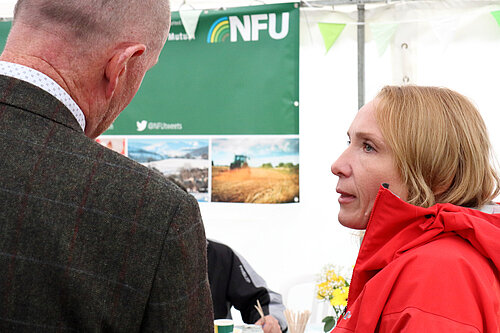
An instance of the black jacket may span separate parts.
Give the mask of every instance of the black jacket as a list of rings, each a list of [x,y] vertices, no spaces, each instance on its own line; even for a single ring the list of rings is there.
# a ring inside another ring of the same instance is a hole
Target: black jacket
[[[226,245],[209,240],[207,249],[208,269],[208,273],[213,303],[215,319],[231,318],[230,310],[232,305],[241,312],[242,318],[245,323],[252,324],[259,320],[260,316],[255,307],[258,299],[265,314],[270,314],[278,320],[283,331],[285,331],[287,327],[283,312],[285,308],[280,295],[268,289],[265,282],[252,268],[245,260]]]

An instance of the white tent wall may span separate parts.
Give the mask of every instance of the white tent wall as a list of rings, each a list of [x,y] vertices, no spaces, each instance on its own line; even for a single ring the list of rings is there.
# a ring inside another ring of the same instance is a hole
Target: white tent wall
[[[301,7],[300,36],[300,203],[276,205],[209,203],[200,204],[208,237],[227,243],[244,256],[267,281],[271,288],[284,294],[291,283],[301,277],[318,273],[323,265],[330,263],[346,267],[354,265],[358,247],[358,239],[355,232],[340,226],[336,219],[339,208],[335,191],[336,177],[330,173],[330,165],[346,146],[346,131],[357,110],[357,37],[356,5],[317,8]],[[499,110],[500,80],[500,27],[489,12],[500,9],[500,4],[489,1],[399,1],[366,8],[366,101],[370,100],[385,84],[401,84],[405,75],[412,84],[444,86],[454,89],[471,98],[481,112],[486,121],[497,156],[500,152]],[[380,55],[369,25],[376,23],[397,23],[398,27],[385,52]],[[345,28],[328,53],[317,25],[321,23],[347,23]],[[198,9],[220,7],[228,3],[223,1],[216,5],[201,1],[189,2],[189,7]],[[181,7],[182,2],[173,2],[172,7],[175,11]],[[402,48],[404,42],[409,48]],[[309,298],[303,304],[311,303]]]
[[[12,18],[13,14],[13,12],[16,1],[10,0],[0,0],[0,19],[5,18]]]

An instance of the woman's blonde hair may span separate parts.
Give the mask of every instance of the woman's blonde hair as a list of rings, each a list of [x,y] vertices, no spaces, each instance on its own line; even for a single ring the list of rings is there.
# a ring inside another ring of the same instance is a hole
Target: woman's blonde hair
[[[386,141],[395,155],[396,165],[400,171],[402,179],[408,187],[408,203],[424,207],[428,207],[436,203],[448,203],[468,207],[479,207],[490,201],[500,193],[500,180],[493,165],[493,153],[484,121],[473,104],[463,95],[446,88],[414,86],[386,86],[379,93],[375,104],[377,122]]]

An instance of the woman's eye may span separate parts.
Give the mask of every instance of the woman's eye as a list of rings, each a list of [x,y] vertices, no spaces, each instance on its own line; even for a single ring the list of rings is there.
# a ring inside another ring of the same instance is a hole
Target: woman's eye
[[[351,144],[351,140],[347,140],[347,145],[349,146]]]
[[[366,143],[364,143],[364,147],[363,147],[366,152],[370,152],[375,150],[374,149],[370,144]]]

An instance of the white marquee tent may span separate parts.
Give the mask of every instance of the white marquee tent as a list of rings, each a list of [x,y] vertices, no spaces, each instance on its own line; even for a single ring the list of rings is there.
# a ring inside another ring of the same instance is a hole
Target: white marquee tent
[[[335,191],[336,177],[330,173],[330,165],[345,147],[347,129],[358,108],[357,12],[356,1],[343,1],[352,4],[338,5],[333,1],[301,2],[300,42],[300,203],[279,205],[235,204],[200,204],[208,237],[225,242],[242,254],[267,281],[271,288],[285,294],[292,281],[318,273],[323,265],[330,263],[347,267],[354,265],[358,247],[358,239],[352,231],[339,226],[336,217],[338,212],[337,195]],[[365,72],[366,100],[371,99],[381,87],[387,84],[401,84],[405,81],[415,84],[445,86],[456,90],[471,98],[478,107],[487,123],[496,154],[500,157],[500,131],[496,128],[500,122],[500,65],[500,27],[491,12],[500,10],[499,1],[423,1],[393,1],[383,2],[365,7]],[[261,5],[268,1],[215,1],[197,0],[182,2],[177,0],[172,3],[172,10],[218,8],[226,6]],[[339,23],[347,24],[331,49],[327,52],[317,23]],[[10,17],[14,1],[0,0],[0,17]],[[391,33],[380,34],[380,27],[390,27]]]

